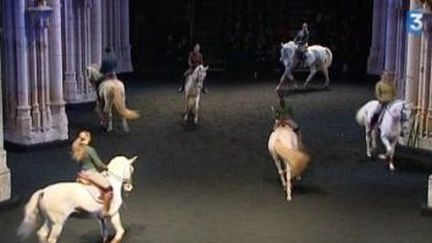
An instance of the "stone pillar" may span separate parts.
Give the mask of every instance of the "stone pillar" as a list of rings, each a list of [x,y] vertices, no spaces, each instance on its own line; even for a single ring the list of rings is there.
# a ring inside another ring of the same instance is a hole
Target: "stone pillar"
[[[15,128],[20,135],[26,139],[30,139],[31,135],[30,135],[32,119],[31,120],[29,101],[29,82],[28,63],[27,42],[25,18],[26,7],[25,0],[17,0],[15,8],[15,24],[14,26],[15,30],[16,56],[16,73],[17,81],[16,79],[17,91],[17,105],[16,109],[17,111]]]
[[[384,56],[384,51],[383,46],[385,39],[385,35],[384,35],[386,27],[385,24],[386,15],[382,13],[386,11],[386,1],[380,0],[375,0],[373,7],[373,24],[372,31],[373,29],[372,38],[372,42],[370,50],[370,54],[368,60],[368,73],[377,75],[381,74],[384,67],[384,62],[383,64]]]
[[[49,0],[49,3],[52,8],[52,14],[49,23],[50,28],[49,43],[49,62],[50,96],[50,100],[54,133],[58,140],[66,140],[68,137],[68,121],[65,110],[65,103],[63,95],[63,74],[62,76],[63,68],[62,41],[61,30],[61,5],[60,0]]]
[[[397,13],[398,15],[397,32],[396,55],[395,79],[395,85],[398,98],[404,99],[405,94],[404,89],[405,91],[405,85],[404,80],[405,82],[406,47],[406,9],[408,9],[408,5],[406,1],[402,0],[398,0]]]
[[[69,103],[75,103],[79,102],[79,98],[77,92],[76,72],[75,57],[76,59],[75,34],[74,30],[75,22],[75,18],[73,10],[73,5],[74,1],[63,0],[63,7],[64,35],[64,65],[64,88],[65,100]]]
[[[101,0],[93,0],[92,13],[91,25],[92,31],[92,38],[91,44],[92,42],[91,51],[92,49],[91,62],[94,63],[101,64],[102,54],[102,48],[103,50],[102,43],[102,5]]]
[[[419,69],[419,64],[421,37],[410,33],[408,34],[407,51],[407,67],[406,65],[405,97],[406,101],[412,105],[416,105],[418,85]],[[419,0],[411,0],[410,5],[410,10],[417,9],[423,7]]]
[[[2,89],[0,89],[0,203],[7,201],[11,199],[11,178],[10,171],[6,163],[6,151],[4,150],[3,119],[3,102]],[[2,66],[3,48],[3,38],[0,41],[0,86],[1,88],[3,83]],[[0,31],[3,32],[3,30]]]
[[[121,42],[120,52],[122,57],[123,67],[122,71],[125,72],[131,72],[134,70],[133,69],[130,52],[131,51],[130,38],[130,34],[129,30],[130,26],[129,5],[129,0],[122,0],[120,6],[121,10],[120,8],[121,28],[120,34]]]
[[[385,70],[390,73],[394,74],[395,72],[396,43],[397,23],[397,13],[396,9],[397,5],[397,0],[388,0],[387,8],[386,35],[385,58]]]

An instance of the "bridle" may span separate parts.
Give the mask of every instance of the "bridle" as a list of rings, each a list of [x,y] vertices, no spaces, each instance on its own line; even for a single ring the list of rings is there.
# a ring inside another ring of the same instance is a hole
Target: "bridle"
[[[130,170],[130,164],[129,166],[125,166],[123,171],[122,175],[118,175],[115,173],[109,170],[108,171],[109,174],[113,176],[113,178],[122,183],[122,185],[128,184],[132,185],[132,178],[131,174],[128,179],[126,176],[126,173],[129,168]]]

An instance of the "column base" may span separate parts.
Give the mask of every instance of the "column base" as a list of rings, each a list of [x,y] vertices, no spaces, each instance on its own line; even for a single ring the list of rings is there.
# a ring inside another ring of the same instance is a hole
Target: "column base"
[[[20,197],[16,195],[12,195],[10,199],[3,201],[0,202],[0,211],[5,211],[16,207],[19,206],[20,202]]]

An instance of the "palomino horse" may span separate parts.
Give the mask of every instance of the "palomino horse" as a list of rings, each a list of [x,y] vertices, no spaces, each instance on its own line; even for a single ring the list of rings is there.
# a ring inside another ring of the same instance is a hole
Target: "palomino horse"
[[[389,164],[389,168],[392,172],[395,168],[393,162],[393,158],[395,150],[395,147],[399,139],[404,127],[404,123],[410,119],[411,113],[411,109],[407,106],[405,101],[397,99],[387,105],[381,116],[379,123],[373,127],[371,127],[371,121],[374,114],[381,105],[378,100],[371,100],[361,107],[356,114],[356,120],[359,125],[365,127],[366,141],[366,151],[367,157],[372,157],[371,151],[375,149],[377,145],[376,136],[379,131],[381,140],[386,150],[386,154],[378,155],[382,159],[387,159]]]
[[[184,120],[188,122],[189,116],[193,116],[193,121],[195,125],[198,123],[199,104],[200,98],[201,90],[203,86],[203,82],[206,76],[206,72],[209,66],[204,67],[203,65],[198,65],[191,74],[186,77],[185,90],[185,99],[186,103],[185,108]]]
[[[306,48],[305,57],[304,61],[310,72],[303,86],[307,86],[307,85],[318,71],[322,71],[324,75],[326,80],[324,86],[327,89],[329,85],[329,80],[328,69],[331,65],[333,56],[331,51],[327,48],[319,45],[313,45]],[[281,43],[281,54],[280,61],[284,64],[285,70],[276,89],[280,89],[283,83],[287,78],[295,82],[295,86],[297,84],[291,71],[299,64],[298,50],[298,46],[292,41],[285,43],[286,44]]]
[[[291,180],[296,179],[300,179],[302,174],[307,167],[310,161],[309,155],[304,151],[304,147],[300,137],[293,130],[290,126],[282,121],[276,120],[276,126],[269,138],[268,145],[269,152],[275,163],[279,174],[283,189],[286,191],[286,200],[288,201],[292,200],[292,185]]]
[[[40,242],[55,243],[57,240],[68,217],[75,212],[86,212],[95,217],[99,216],[103,207],[88,190],[85,185],[75,182],[64,182],[51,185],[37,191],[33,194],[25,207],[25,214],[18,231],[18,235],[22,238],[28,237],[35,228],[38,214],[43,217],[44,222],[37,233]],[[112,159],[108,165],[108,173],[107,178],[113,189],[113,197],[108,214],[116,232],[112,242],[120,242],[125,231],[122,225],[119,212],[120,207],[122,204],[122,186],[125,191],[131,191],[133,188],[132,182],[133,164],[137,157],[136,156],[131,159],[121,156],[117,156]],[[108,232],[106,218],[99,218],[103,240],[107,242]]]
[[[124,85],[120,80],[116,79],[107,79],[102,82],[99,86],[97,91],[102,100],[103,108],[101,102],[98,98],[96,108],[97,112],[101,117],[101,121],[107,131],[112,131],[113,127],[112,116],[112,107],[114,106],[116,110],[121,117],[122,121],[122,127],[124,131],[129,131],[127,120],[135,119],[139,117],[139,115],[136,111],[128,109],[125,104],[125,89]],[[91,83],[95,83],[104,76],[99,72],[99,67],[95,64],[86,67],[86,73]]]

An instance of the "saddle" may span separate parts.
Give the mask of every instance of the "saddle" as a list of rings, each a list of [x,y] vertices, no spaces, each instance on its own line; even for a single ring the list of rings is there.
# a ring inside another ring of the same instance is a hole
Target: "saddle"
[[[99,204],[104,204],[105,199],[112,199],[113,195],[112,189],[111,187],[107,188],[105,188],[93,181],[92,180],[81,173],[77,174],[76,182],[88,187],[86,188]]]

